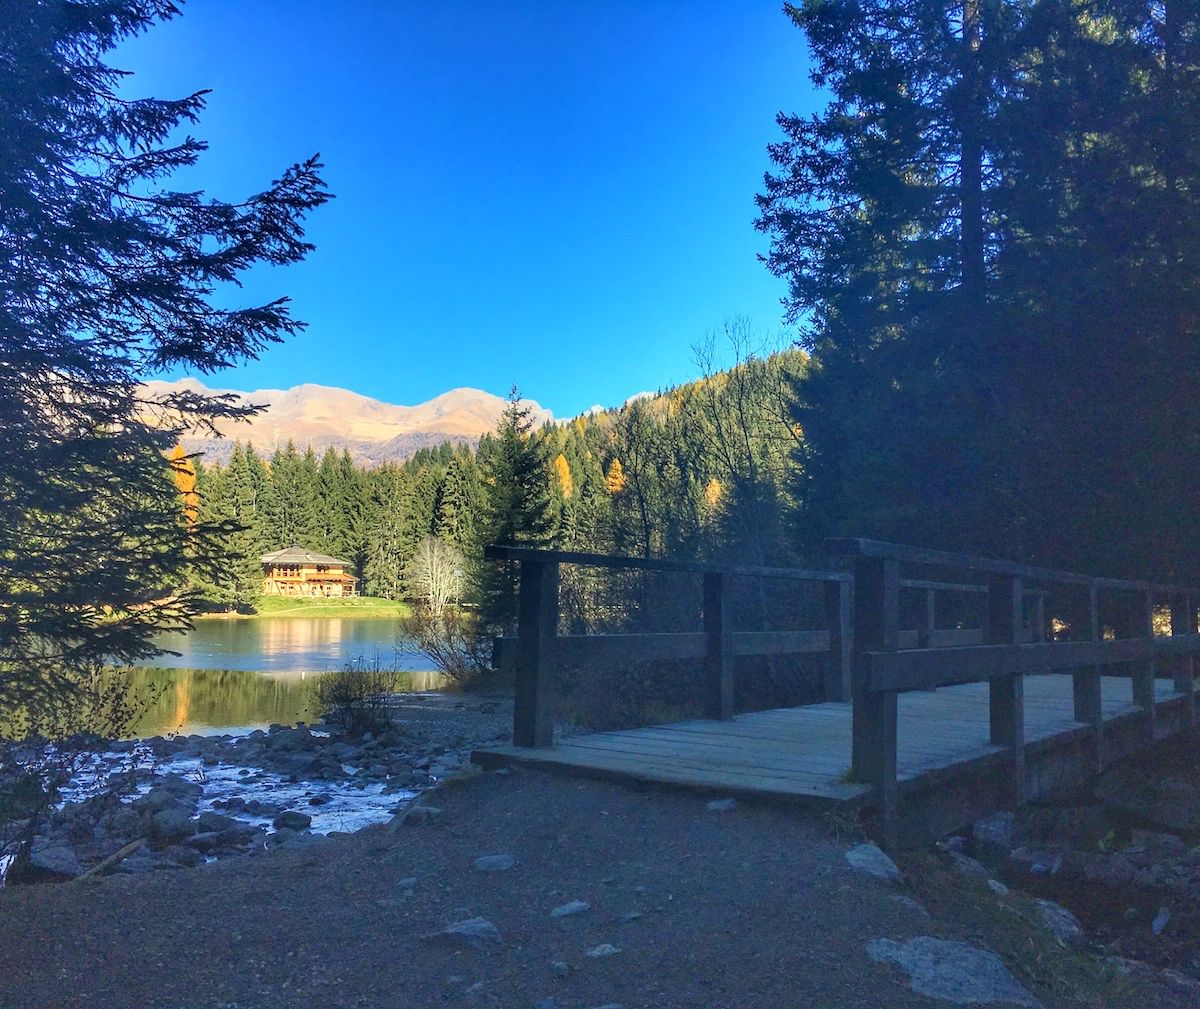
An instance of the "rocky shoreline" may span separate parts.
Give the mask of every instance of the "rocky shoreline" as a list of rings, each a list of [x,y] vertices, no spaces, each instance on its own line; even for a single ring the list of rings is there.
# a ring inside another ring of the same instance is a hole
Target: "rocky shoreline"
[[[419,792],[470,771],[470,751],[505,738],[511,724],[511,701],[450,695],[403,696],[391,707],[392,727],[356,739],[340,736],[332,726],[273,726],[244,734],[171,736],[111,743],[82,762],[59,807],[40,827],[14,871],[21,881],[73,879],[104,865],[104,871],[125,874],[191,867],[222,859],[262,855],[278,849],[307,847],[403,814]],[[24,824],[15,823],[5,832],[10,838],[19,835]]]
[[[1200,982],[1200,770],[1200,754],[1194,746],[1166,748],[1155,760],[1115,766],[1097,779],[1088,793],[1057,804],[1044,804],[996,814],[976,823],[968,833],[951,839],[945,846],[968,872],[972,862],[982,870],[1071,912],[1059,938],[1090,945],[1120,969],[1135,971],[1145,966],[1183,973]]]

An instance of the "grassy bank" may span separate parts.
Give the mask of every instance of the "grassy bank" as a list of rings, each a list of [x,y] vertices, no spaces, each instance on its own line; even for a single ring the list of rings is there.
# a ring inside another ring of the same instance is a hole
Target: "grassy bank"
[[[199,619],[252,619],[266,617],[332,617],[383,618],[392,619],[411,616],[411,608],[406,602],[366,596],[347,598],[307,598],[270,596],[257,599],[254,613],[224,612],[204,614]]]

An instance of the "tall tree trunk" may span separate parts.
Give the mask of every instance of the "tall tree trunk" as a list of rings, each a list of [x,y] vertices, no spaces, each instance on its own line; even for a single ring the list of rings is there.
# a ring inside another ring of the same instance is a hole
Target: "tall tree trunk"
[[[982,167],[982,97],[979,77],[980,15],[979,0],[963,0],[963,102],[961,108],[960,190],[961,212],[960,244],[961,248],[961,280],[967,316],[977,318],[982,314],[985,282]]]

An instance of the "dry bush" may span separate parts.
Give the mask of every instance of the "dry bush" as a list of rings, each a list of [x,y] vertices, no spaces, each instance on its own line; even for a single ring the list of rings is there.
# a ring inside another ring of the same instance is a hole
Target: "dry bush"
[[[406,623],[406,630],[421,653],[459,689],[468,689],[477,686],[492,673],[492,639],[486,636],[476,613],[449,606],[436,615],[427,605],[418,605]]]
[[[350,736],[361,736],[369,732],[376,733],[392,725],[390,706],[392,696],[400,691],[404,673],[396,664],[384,664],[376,654],[370,661],[362,658],[347,663],[342,669],[325,673],[317,677],[310,688],[313,704],[326,720],[339,726],[344,733]]]

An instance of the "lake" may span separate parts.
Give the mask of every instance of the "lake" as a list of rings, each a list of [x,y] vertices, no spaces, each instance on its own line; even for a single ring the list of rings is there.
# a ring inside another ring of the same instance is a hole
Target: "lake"
[[[274,723],[290,724],[299,720],[312,721],[320,714],[311,708],[310,687],[313,676],[359,660],[372,661],[377,655],[381,663],[406,669],[402,684],[405,689],[426,690],[441,688],[447,682],[422,655],[408,647],[399,619],[360,617],[269,617],[248,619],[203,619],[187,634],[162,634],[155,643],[178,655],[163,655],[129,672],[134,690],[149,705],[130,734],[142,737],[176,732],[185,734],[248,731]]]

